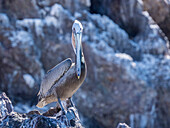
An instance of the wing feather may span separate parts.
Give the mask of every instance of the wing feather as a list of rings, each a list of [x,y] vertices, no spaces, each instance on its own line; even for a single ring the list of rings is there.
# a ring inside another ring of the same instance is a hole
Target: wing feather
[[[43,79],[41,83],[41,85],[40,90],[38,94],[42,96],[46,94],[48,91],[54,84],[55,83],[69,70],[72,64],[72,60],[69,58],[65,60],[60,63],[48,71],[44,78]]]

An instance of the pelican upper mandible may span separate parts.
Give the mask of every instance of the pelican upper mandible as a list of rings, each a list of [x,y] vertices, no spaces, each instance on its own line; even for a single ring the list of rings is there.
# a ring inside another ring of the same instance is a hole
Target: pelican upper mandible
[[[72,60],[69,58],[63,61],[48,71],[41,83],[40,90],[38,94],[39,96],[39,100],[37,106],[38,107],[43,107],[49,103],[58,101],[60,105],[62,110],[63,110],[60,100],[65,100],[68,98],[70,99],[72,96],[79,88],[85,79],[87,71],[86,63],[84,57],[82,46],[82,42],[81,41],[82,37],[83,27],[81,23],[77,20],[75,20],[72,27],[72,45],[75,55],[75,63],[72,63]]]

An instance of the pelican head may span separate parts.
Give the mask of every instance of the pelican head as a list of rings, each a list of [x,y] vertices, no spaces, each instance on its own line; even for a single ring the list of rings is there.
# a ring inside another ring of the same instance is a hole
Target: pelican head
[[[79,79],[81,75],[81,66],[82,50],[82,43],[81,41],[82,37],[83,27],[81,23],[77,20],[75,20],[72,27],[72,44],[74,51],[76,55],[76,68],[77,78]]]

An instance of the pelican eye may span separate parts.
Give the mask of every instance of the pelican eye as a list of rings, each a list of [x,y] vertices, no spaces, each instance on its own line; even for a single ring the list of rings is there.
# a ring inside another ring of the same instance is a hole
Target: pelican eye
[[[40,97],[38,97],[38,101],[41,101],[42,98]]]
[[[74,27],[73,30],[74,34],[76,31]]]

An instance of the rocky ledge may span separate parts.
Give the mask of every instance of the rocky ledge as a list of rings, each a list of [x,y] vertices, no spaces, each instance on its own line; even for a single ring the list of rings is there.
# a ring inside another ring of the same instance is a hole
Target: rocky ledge
[[[3,128],[43,128],[63,128],[70,127],[79,128],[83,128],[83,127],[81,123],[77,109],[74,107],[70,107],[68,103],[67,108],[67,114],[73,115],[72,116],[72,120],[71,118],[69,122],[66,116],[66,115],[62,113],[61,109],[58,107],[54,108],[50,108],[47,112],[43,113],[41,113],[37,110],[34,110],[27,113],[18,113],[14,111],[12,104],[10,100],[6,95],[7,94],[3,93],[0,96],[0,127]],[[128,126],[124,123],[119,123],[117,127],[118,128],[131,128]]]
[[[6,127],[13,128],[53,128],[63,128],[67,127],[82,128],[81,122],[76,108],[74,107],[69,107],[68,105],[67,115],[68,113],[75,116],[75,119],[74,117],[68,121],[65,115],[65,114],[62,113],[60,108],[50,108],[47,112],[43,113],[41,113],[37,110],[34,110],[27,113],[18,113],[13,110],[13,108],[12,104],[10,100],[6,95],[7,94],[3,93],[0,96],[0,127],[3,128],[8,128]]]

